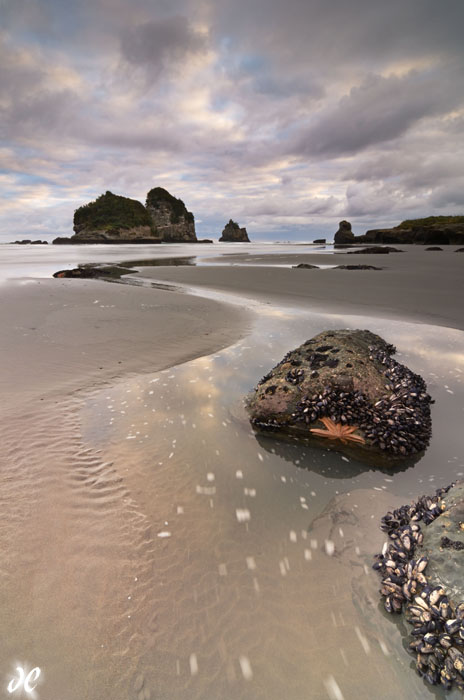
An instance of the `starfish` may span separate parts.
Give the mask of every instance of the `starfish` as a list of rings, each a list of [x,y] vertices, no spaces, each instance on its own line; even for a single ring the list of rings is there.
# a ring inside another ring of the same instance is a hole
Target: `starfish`
[[[334,440],[340,440],[344,445],[349,441],[365,444],[365,440],[360,436],[352,434],[359,428],[356,426],[352,426],[344,425],[340,423],[336,423],[329,418],[324,417],[320,419],[325,426],[326,426],[327,430],[317,429],[310,429],[311,432],[319,436]]]

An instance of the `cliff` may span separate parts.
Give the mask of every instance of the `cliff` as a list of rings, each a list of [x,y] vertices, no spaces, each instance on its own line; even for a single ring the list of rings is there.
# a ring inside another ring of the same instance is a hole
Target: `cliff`
[[[230,219],[224,228],[219,242],[250,242],[246,229],[247,228],[240,228],[238,223]]]
[[[364,235],[356,236],[351,232],[351,224],[345,221],[340,222],[339,229],[335,235],[334,242],[338,244],[365,243],[442,245],[462,245],[464,241],[464,216],[438,216],[421,219],[407,220],[392,228],[368,230]]]
[[[165,242],[197,242],[195,230],[194,216],[191,212],[187,210],[183,201],[174,197],[166,190],[160,187],[157,187],[150,190],[147,195],[146,202],[146,210],[149,215],[151,223],[161,238]]]

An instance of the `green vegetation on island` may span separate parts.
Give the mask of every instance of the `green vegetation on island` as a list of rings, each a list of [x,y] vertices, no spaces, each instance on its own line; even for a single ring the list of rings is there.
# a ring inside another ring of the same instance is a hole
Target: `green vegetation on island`
[[[406,229],[418,227],[430,227],[451,224],[464,224],[464,215],[455,215],[453,216],[431,216],[424,218],[406,220],[400,223],[396,228],[401,229]]]
[[[108,191],[100,196],[94,201],[82,206],[75,211],[74,216],[74,226],[95,230],[122,229],[129,229],[144,226],[148,226],[154,232],[153,222],[149,214],[141,202],[121,196],[115,195],[112,192]]]

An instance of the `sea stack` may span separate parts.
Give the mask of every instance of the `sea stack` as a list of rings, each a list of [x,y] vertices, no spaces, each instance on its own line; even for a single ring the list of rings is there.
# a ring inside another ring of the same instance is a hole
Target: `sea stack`
[[[195,230],[194,216],[192,212],[188,211],[183,201],[174,197],[166,190],[160,187],[157,187],[150,190],[147,195],[146,202],[146,209],[150,217],[152,225],[163,242],[197,242]]]
[[[355,237],[352,231],[351,223],[345,220],[344,220],[339,223],[339,228],[335,234],[334,239],[334,244],[347,244],[355,242]]]
[[[224,228],[219,242],[250,242],[247,232],[245,227],[241,228],[238,223],[230,219]]]

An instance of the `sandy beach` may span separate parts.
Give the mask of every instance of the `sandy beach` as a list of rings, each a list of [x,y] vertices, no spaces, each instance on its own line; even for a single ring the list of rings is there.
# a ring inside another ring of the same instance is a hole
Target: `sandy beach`
[[[192,266],[150,269],[144,267],[140,275],[159,280],[221,290],[267,302],[337,313],[376,314],[385,318],[399,318],[464,329],[462,306],[464,295],[463,270],[464,263],[463,254],[454,252],[455,246],[445,246],[442,252],[425,251],[426,246],[401,246],[402,253],[380,254],[348,254],[348,249],[330,254],[301,252],[297,255],[280,254],[266,255],[240,253],[227,255],[227,267],[196,267]],[[326,266],[341,265],[369,265],[384,268],[380,271],[362,270],[305,269],[297,270],[278,266],[292,266],[301,263]],[[224,264],[224,258],[214,258],[207,262]]]
[[[459,450],[459,407],[462,400],[462,257],[450,250],[431,254],[418,247],[386,256],[252,251],[188,266],[145,267],[131,277],[148,286],[90,280],[26,279],[3,282],[0,302],[3,442],[0,592],[4,633],[0,644],[1,674],[8,674],[16,658],[44,668],[43,700],[185,698],[237,700],[276,699],[302,700],[310,686],[313,698],[337,697],[336,686],[345,699],[367,697],[380,677],[386,684],[376,697],[422,697],[423,684],[408,668],[408,657],[402,654],[400,630],[377,611],[377,579],[369,573],[371,556],[384,541],[376,523],[385,510],[454,478],[464,467]],[[346,463],[335,453],[282,445],[250,433],[241,398],[285,352],[323,327],[367,327],[397,344],[406,362],[425,375],[437,403],[433,442],[424,460],[407,472],[389,475]],[[299,270],[279,266],[299,264],[371,264],[384,267],[383,271]],[[151,286],[152,282],[196,288],[195,295]],[[325,541],[335,541],[336,556],[327,556]]]

